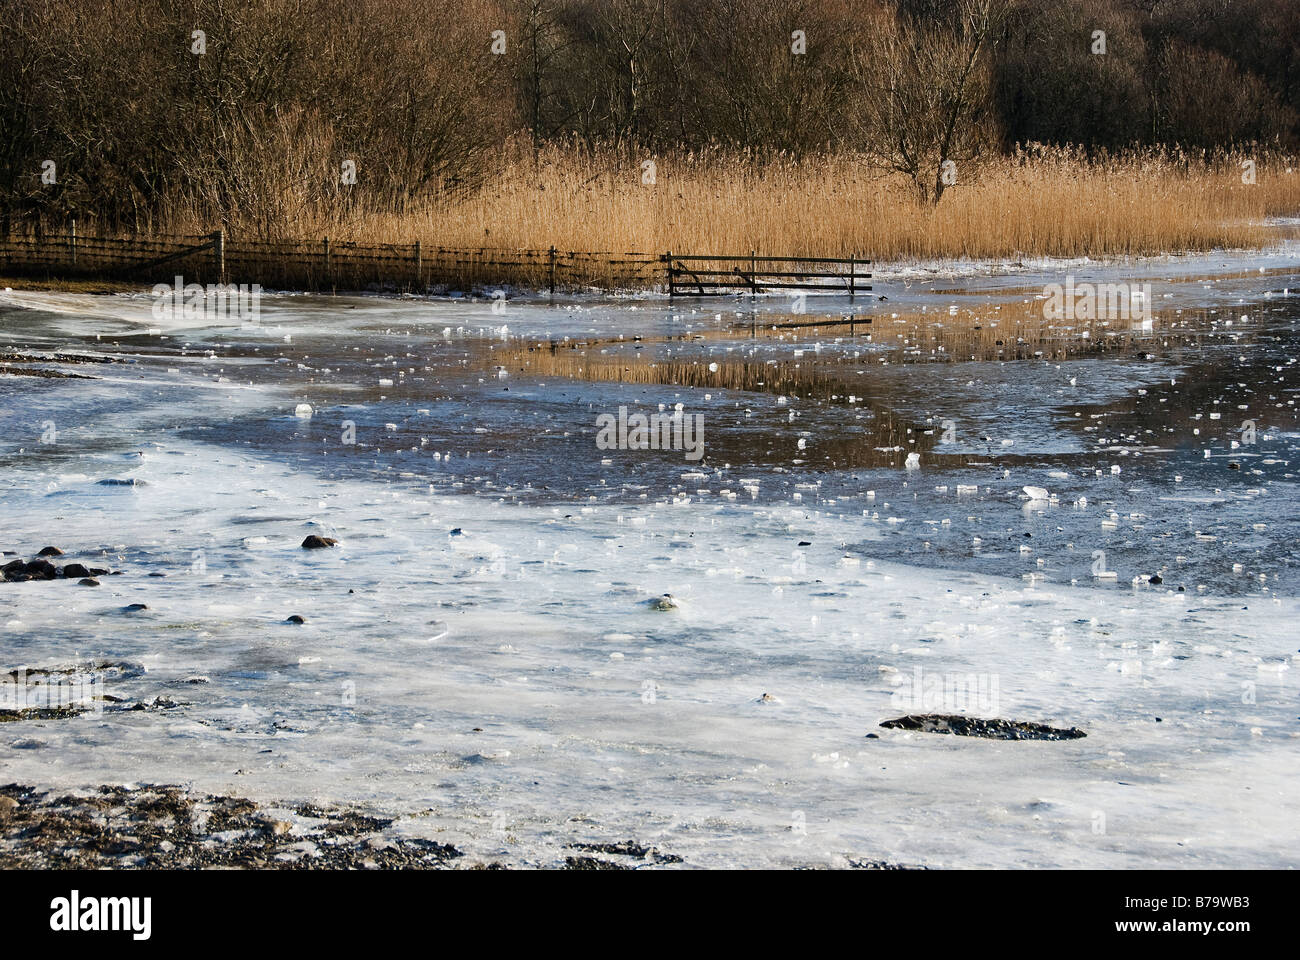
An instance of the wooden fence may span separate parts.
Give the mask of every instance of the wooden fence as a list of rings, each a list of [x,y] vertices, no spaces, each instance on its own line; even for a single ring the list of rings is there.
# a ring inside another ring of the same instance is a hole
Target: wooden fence
[[[859,272],[859,267],[869,267],[871,262],[856,258],[832,258],[759,256],[753,251],[748,255],[674,255],[670,252],[664,256],[670,296],[688,295],[703,296],[738,291],[754,294],[775,289],[834,291],[842,287],[851,296],[871,290],[871,286],[863,282],[871,279],[870,272]]]
[[[643,289],[666,285],[671,296],[702,296],[781,289],[869,291],[870,274],[859,271],[870,262],[857,259],[715,256],[627,253],[444,247],[422,244],[367,244],[323,238],[315,241],[265,241],[232,239],[221,230],[206,235],[150,237],[97,237],[77,235],[75,222],[67,233],[0,237],[0,273],[13,276],[114,279],[145,283],[170,282],[178,274],[188,283],[257,283],[269,289],[426,291],[438,287],[468,289],[503,284],[544,290]]]

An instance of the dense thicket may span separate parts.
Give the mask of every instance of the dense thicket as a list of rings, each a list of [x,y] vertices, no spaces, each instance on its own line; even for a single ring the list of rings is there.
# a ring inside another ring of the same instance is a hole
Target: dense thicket
[[[6,0],[0,10],[0,216],[9,220],[87,216],[113,226],[142,229],[184,208],[209,221],[236,208],[264,234],[289,234],[309,212],[361,204],[399,210],[416,198],[459,196],[473,189],[506,145],[569,143],[628,151],[703,150],[798,155],[829,150],[852,152],[909,174],[932,202],[943,192],[935,165],[1025,143],[1070,144],[1092,151],[1158,144],[1215,149],[1260,143],[1293,150],[1300,136],[1300,0],[636,0]],[[345,182],[344,161],[355,163],[356,184]],[[977,23],[977,7],[997,15]]]

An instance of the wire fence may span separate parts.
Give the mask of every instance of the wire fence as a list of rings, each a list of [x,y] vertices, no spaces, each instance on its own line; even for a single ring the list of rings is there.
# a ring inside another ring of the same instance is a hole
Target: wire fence
[[[689,255],[494,248],[463,248],[425,245],[421,240],[403,244],[371,244],[327,239],[288,241],[234,240],[221,231],[192,236],[120,237],[79,236],[73,223],[68,233],[0,237],[0,273],[16,276],[111,279],[144,283],[173,281],[178,274],[188,283],[259,284],[268,289],[424,292],[502,286],[550,290],[666,288],[672,296],[710,296],[798,289],[847,292],[850,296],[871,290],[870,261],[859,258],[821,258],[744,255]]]
[[[337,240],[265,241],[232,239],[221,231],[196,236],[98,237],[77,235],[74,226],[68,233],[0,237],[0,272],[14,276],[111,279],[143,282],[169,282],[179,274],[189,283],[257,283],[269,289],[335,290],[373,289],[424,292],[440,287],[457,288],[509,285],[554,291],[570,289],[642,289],[665,283],[664,256],[656,254],[493,248],[446,247],[416,242],[401,244],[371,244]]]

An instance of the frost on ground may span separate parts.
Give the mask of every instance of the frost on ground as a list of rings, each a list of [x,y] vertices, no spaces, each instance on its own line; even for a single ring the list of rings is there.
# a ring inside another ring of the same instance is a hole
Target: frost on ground
[[[5,863],[159,864],[549,866],[1295,866],[1300,709],[1292,692],[1297,604],[1295,261],[1260,273],[1244,264],[1156,285],[1157,317],[1149,330],[1050,329],[1030,343],[1014,319],[1037,308],[1032,290],[970,281],[963,293],[912,280],[872,304],[811,297],[805,314],[782,302],[564,299],[561,304],[369,298],[268,297],[259,326],[151,329],[147,299],[28,294],[0,299],[5,365],[87,377],[0,376],[0,482],[6,573],[0,598],[0,776],[6,784]],[[703,415],[704,459],[672,450],[596,449],[600,414]],[[971,731],[1085,731],[1069,740],[940,735],[929,716]],[[215,809],[230,827],[186,828],[180,810]],[[809,329],[792,325],[853,314],[862,326]]]

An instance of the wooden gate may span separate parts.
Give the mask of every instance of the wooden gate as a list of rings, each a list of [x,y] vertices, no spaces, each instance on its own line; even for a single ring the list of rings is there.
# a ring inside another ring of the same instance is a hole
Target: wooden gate
[[[674,255],[669,251],[662,259],[665,264],[670,296],[707,296],[739,291],[754,294],[770,290],[791,289],[830,292],[842,287],[852,299],[858,292],[870,292],[871,272],[860,272],[860,268],[869,267],[871,262],[853,256],[846,258],[783,257],[748,255]]]

